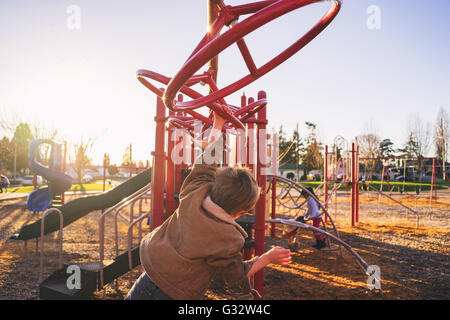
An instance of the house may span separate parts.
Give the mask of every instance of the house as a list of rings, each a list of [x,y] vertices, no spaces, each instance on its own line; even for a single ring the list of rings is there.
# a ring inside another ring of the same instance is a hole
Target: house
[[[283,177],[294,180],[299,180],[299,177],[297,177],[297,170],[300,177],[301,178],[302,176],[304,171],[304,167],[302,164],[298,165],[289,163],[283,165],[278,168],[278,175],[282,176]]]

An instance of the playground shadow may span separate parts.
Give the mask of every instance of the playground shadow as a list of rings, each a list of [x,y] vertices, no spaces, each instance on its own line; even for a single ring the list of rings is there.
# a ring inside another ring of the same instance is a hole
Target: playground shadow
[[[35,215],[25,210],[22,206],[15,204],[10,204],[8,205],[2,206],[0,213],[0,243],[6,240],[16,232],[20,229],[19,225],[23,226],[27,224],[36,219]]]
[[[366,282],[368,277],[354,261],[351,255],[344,249],[344,259],[339,258],[338,252],[317,251],[308,247],[313,242],[307,240],[297,252],[293,253],[293,261],[286,267],[269,265],[265,273],[265,299],[377,299],[381,297],[370,292],[367,288]],[[369,265],[376,265],[380,267],[384,299],[450,299],[450,269],[448,259],[448,255],[429,251],[425,249],[371,239],[363,236],[341,232],[341,238],[353,247]],[[276,239],[267,239],[267,244],[287,246],[287,241]]]
[[[39,287],[40,253],[36,252],[34,240],[28,244],[28,253],[25,255],[23,242],[9,240],[0,247],[0,300],[35,300],[39,299]],[[55,241],[52,235],[49,235],[45,245],[43,279],[47,278],[51,273],[58,269],[58,261],[59,255]],[[87,255],[70,253],[63,251],[63,261],[70,261],[76,259],[84,259]]]

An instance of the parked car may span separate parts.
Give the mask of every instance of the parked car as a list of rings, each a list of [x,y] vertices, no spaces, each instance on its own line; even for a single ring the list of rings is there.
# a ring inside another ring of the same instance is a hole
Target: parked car
[[[22,185],[25,186],[33,186],[34,184],[34,176],[32,175],[27,175],[29,176],[24,176],[22,179]],[[41,176],[37,176],[36,178],[36,182],[38,186],[41,185],[43,185],[44,182],[42,177]]]
[[[89,183],[93,181],[95,179],[90,175],[84,175],[82,178],[82,183]]]
[[[13,177],[9,179],[10,181],[10,185],[22,185],[23,180],[24,179],[20,177],[16,177],[15,180]]]

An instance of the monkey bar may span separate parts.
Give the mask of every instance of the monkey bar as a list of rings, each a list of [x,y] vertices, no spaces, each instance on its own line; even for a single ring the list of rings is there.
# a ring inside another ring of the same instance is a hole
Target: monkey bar
[[[338,237],[320,228],[317,228],[308,224],[302,223],[297,221],[284,219],[266,219],[266,222],[271,223],[276,223],[293,226],[300,228],[309,229],[313,231],[321,234],[327,238],[332,240],[345,248],[353,257],[364,273],[369,276],[375,277],[375,271],[369,272],[369,266],[353,248],[345,242]],[[381,285],[381,279],[375,278],[375,281],[379,283],[380,292],[382,292]]]
[[[272,190],[272,199],[271,218],[276,220],[277,216],[276,203],[278,198],[279,201],[280,196],[285,198],[288,194],[290,199],[294,202],[294,206],[290,207],[290,209],[300,209],[304,203],[297,204],[300,196],[296,197],[296,195],[292,196],[291,192],[296,191],[299,195],[303,191],[305,192],[314,199],[315,199],[321,211],[320,216],[324,215],[326,217],[326,221],[330,222],[332,232],[339,238],[339,233],[333,220],[331,216],[330,216],[326,207],[327,202],[323,203],[313,194],[307,189],[303,186],[289,179],[276,175],[270,175],[266,177],[269,179],[270,183],[268,190]],[[289,187],[285,187],[280,191],[286,190],[283,195],[281,192],[277,197],[276,186],[276,185],[280,183]],[[342,250],[340,247],[334,248],[331,247],[331,243],[327,240],[328,250],[335,250],[339,249],[342,256]],[[271,224],[271,236],[275,238],[275,224]],[[322,226],[327,233],[328,231],[327,225],[322,218]],[[297,219],[298,213],[291,218]],[[294,201],[294,196],[296,198]]]
[[[170,132],[176,128],[186,129],[191,133],[195,131],[194,120],[203,121],[203,131],[213,124],[212,112],[226,119],[231,126],[225,128],[245,129],[244,140],[235,142],[246,151],[245,159],[236,158],[236,162],[246,165],[252,170],[261,189],[261,195],[254,210],[255,219],[254,230],[254,248],[256,256],[265,252],[265,205],[266,177],[263,172],[267,165],[267,151],[258,147],[267,141],[266,126],[267,122],[266,111],[267,100],[265,91],[258,92],[257,100],[241,96],[241,106],[237,107],[227,103],[224,98],[241,89],[272,70],[288,59],[305,46],[330,24],[340,10],[342,0],[331,0],[330,8],[314,27],[293,44],[262,66],[257,67],[243,38],[260,27],[292,11],[311,4],[323,2],[327,0],[269,0],[234,6],[226,6],[222,0],[208,0],[208,14],[209,30],[174,77],[170,78],[152,71],[142,69],[137,71],[137,79],[147,88],[157,95],[157,100],[155,146],[152,181],[152,206],[151,215],[152,229],[157,227],[176,210],[178,200],[174,198],[182,183],[183,168],[187,167],[186,163],[176,164],[171,156],[176,142],[168,139],[166,148],[166,130]],[[248,75],[221,89],[217,87],[218,54],[234,43],[237,44],[239,50],[249,71]],[[264,271],[261,270],[254,275],[254,287],[262,296],[264,284]],[[191,87],[200,84],[208,84],[210,93],[204,96]],[[183,159],[193,158],[193,147],[183,150]],[[195,110],[205,106],[209,108],[209,117]],[[207,72],[196,74],[202,66],[208,63]],[[241,15],[250,15],[240,23],[238,20]],[[158,87],[152,81],[165,85],[165,90]],[[183,102],[183,95],[187,96],[193,100]],[[220,33],[224,26],[231,27],[226,32]],[[164,106],[170,110],[167,117]],[[253,158],[256,153],[256,164]]]
[[[181,111],[190,110],[204,106],[208,106],[215,101],[219,101],[226,106],[225,97],[241,89],[272,70],[288,59],[304,47],[329,25],[339,12],[342,0],[332,0],[331,7],[315,26],[293,44],[262,66],[256,66],[243,37],[264,25],[292,11],[314,3],[322,2],[325,0],[269,0],[234,6],[227,6],[221,1],[213,1],[219,8],[216,19],[210,24],[210,29],[197,46],[178,72],[170,81],[163,98],[166,106],[173,111]],[[236,43],[250,73],[222,89],[218,89],[211,73],[195,74],[200,68],[228,47]],[[201,79],[209,83],[212,91],[209,95],[196,98],[188,102],[173,102],[177,92],[185,85],[190,83],[194,79]],[[237,22],[242,15],[251,15],[241,22]],[[220,34],[225,25],[231,28]]]

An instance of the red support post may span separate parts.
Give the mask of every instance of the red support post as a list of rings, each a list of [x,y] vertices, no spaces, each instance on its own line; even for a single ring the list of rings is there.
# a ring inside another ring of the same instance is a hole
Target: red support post
[[[166,108],[161,98],[157,96],[157,108],[155,120],[156,124],[155,137],[155,146],[154,159],[152,171],[152,201],[151,205],[152,207],[151,230],[155,229],[163,223],[164,207],[164,190],[165,156],[165,120],[166,122],[165,111]]]
[[[327,211],[328,209],[328,203],[327,203],[329,195],[328,184],[328,145],[326,145],[325,148],[324,175],[324,183],[325,199],[324,199],[326,204],[325,207]],[[325,215],[325,223],[327,223],[328,222],[327,215]]]
[[[355,222],[358,223],[359,221],[359,146],[357,146],[355,157],[356,171],[356,182],[355,205],[355,211],[356,209],[355,216]]]
[[[254,146],[255,141],[254,132],[254,123],[250,122],[248,123],[247,124],[247,164],[248,168],[252,171],[253,174],[255,174],[254,161],[255,161],[254,156],[254,150],[255,144]],[[248,100],[248,104],[253,103],[254,99],[250,97]]]
[[[103,192],[105,192],[106,188],[106,158],[104,154],[103,165]]]
[[[433,189],[435,181],[435,158],[433,158],[432,175],[430,183],[430,198],[429,205],[431,206],[433,195]]]
[[[254,227],[255,233],[255,254],[260,257],[265,251],[265,227],[266,185],[266,176],[262,174],[262,170],[266,165],[267,156],[265,147],[267,143],[266,134],[263,138],[261,135],[265,132],[267,120],[266,115],[266,106],[258,112],[257,117],[258,122],[257,129],[257,160],[256,164],[257,182],[261,189],[261,193],[255,209],[255,223]],[[264,283],[264,269],[256,273],[254,279],[254,287],[263,297]],[[265,99],[267,94],[263,91],[258,91],[258,99]]]
[[[351,226],[354,227],[355,225],[355,185],[356,185],[355,181],[355,177],[356,173],[355,170],[356,166],[355,163],[355,145],[356,144],[352,143],[352,150],[351,152],[352,156],[352,160],[351,167],[352,165],[351,175],[352,173],[351,182],[352,183],[351,190]]]
[[[173,125],[169,124],[167,131],[168,135],[167,136],[168,141],[167,144],[167,155],[166,178],[166,213],[169,217],[176,209],[177,205],[176,201],[174,197],[175,189],[175,165],[172,159],[172,151],[175,146],[175,141],[173,141],[171,135],[175,129]],[[169,110],[169,116],[175,115],[175,112]]]

